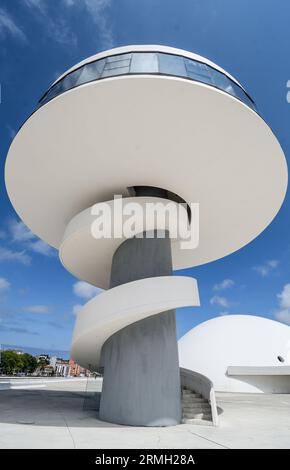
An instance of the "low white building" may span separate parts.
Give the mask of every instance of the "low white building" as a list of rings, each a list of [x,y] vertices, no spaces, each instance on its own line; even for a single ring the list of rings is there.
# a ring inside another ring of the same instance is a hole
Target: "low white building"
[[[50,366],[52,366],[54,370],[55,375],[57,376],[66,377],[70,375],[70,367],[69,362],[70,361],[59,358],[56,357],[58,356],[52,356],[50,359]]]
[[[202,374],[207,377],[213,382],[215,390],[230,392],[290,393],[290,327],[279,322],[265,318],[249,315],[229,315],[211,319],[198,325],[183,336],[179,341],[179,352],[180,366]]]
[[[51,356],[49,361],[50,367],[51,365],[54,369],[55,371],[57,360],[57,356]]]

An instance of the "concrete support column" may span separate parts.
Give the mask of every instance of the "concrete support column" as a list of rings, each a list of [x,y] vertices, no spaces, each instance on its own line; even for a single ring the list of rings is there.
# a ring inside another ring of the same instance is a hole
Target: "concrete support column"
[[[104,368],[103,388],[100,406],[100,418],[110,422],[128,425],[153,426],[165,426],[179,424],[181,419],[180,380],[176,333],[175,310],[157,314],[132,324],[119,331],[110,337],[103,346],[101,363]],[[134,238],[126,240],[117,250],[113,259],[111,277],[111,287],[139,279],[156,276],[171,275],[172,271],[171,251],[170,238]]]

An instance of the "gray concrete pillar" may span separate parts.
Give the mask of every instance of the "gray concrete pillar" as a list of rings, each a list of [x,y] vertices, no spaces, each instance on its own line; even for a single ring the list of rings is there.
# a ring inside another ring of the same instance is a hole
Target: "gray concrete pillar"
[[[118,424],[148,426],[165,426],[179,424],[181,419],[180,381],[175,318],[175,310],[157,314],[127,326],[110,337],[105,343],[102,350],[101,360],[104,371],[103,389],[100,406],[100,419]],[[172,275],[171,249],[169,237],[163,239],[155,238],[135,238],[126,240],[118,249],[113,258],[111,278],[111,287],[139,279],[155,276]]]

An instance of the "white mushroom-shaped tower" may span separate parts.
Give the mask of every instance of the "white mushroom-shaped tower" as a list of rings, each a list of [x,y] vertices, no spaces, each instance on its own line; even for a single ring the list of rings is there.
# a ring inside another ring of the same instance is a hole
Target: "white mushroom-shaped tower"
[[[89,58],[69,70],[54,83],[40,101],[38,108],[22,126],[11,145],[6,164],[6,181],[8,193],[15,210],[33,232],[59,250],[61,262],[74,276],[106,290],[79,311],[72,342],[72,355],[82,365],[89,368],[104,367],[104,378],[99,417],[116,423],[138,425],[167,425],[179,423],[181,418],[179,369],[175,325],[175,307],[200,305],[196,281],[190,277],[172,276],[172,269],[188,268],[212,261],[227,255],[246,245],[264,230],[279,210],[285,195],[287,183],[287,170],[284,155],[272,131],[256,111],[253,101],[239,83],[221,68],[204,58],[182,50],[161,46],[130,46],[110,50]],[[157,204],[164,209],[169,202],[176,208],[176,230],[182,221],[199,233],[199,241],[184,249],[183,238],[166,220],[151,218],[142,230],[140,220],[147,204]],[[115,196],[129,204],[138,204],[141,210],[129,237],[121,231],[131,215],[130,210],[117,214]],[[113,234],[100,237],[95,235],[93,228],[96,217],[102,210],[103,224],[113,215]],[[193,213],[193,204],[199,204],[199,219]]]

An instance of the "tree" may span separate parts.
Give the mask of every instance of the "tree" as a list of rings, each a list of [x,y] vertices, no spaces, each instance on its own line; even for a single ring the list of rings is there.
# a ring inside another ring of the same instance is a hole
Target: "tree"
[[[18,372],[21,368],[22,364],[20,357],[15,351],[11,350],[6,350],[8,351],[3,351],[1,354],[1,368],[4,374],[11,375]]]
[[[23,372],[30,373],[30,374],[34,372],[37,367],[37,361],[35,357],[27,353],[25,353],[21,355],[22,363],[23,364],[22,367],[21,371]]]
[[[31,373],[35,370],[37,366],[37,362],[36,358],[31,355],[26,353],[20,354],[12,350],[1,351],[1,359],[0,368],[2,372],[7,375],[12,375],[19,372]]]
[[[40,357],[37,363],[37,366],[41,372],[43,372],[46,366],[49,365],[49,360],[45,358],[41,357],[41,359]]]

